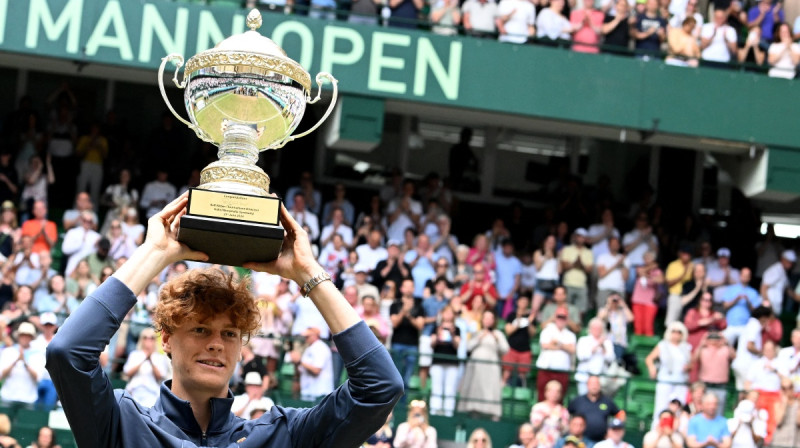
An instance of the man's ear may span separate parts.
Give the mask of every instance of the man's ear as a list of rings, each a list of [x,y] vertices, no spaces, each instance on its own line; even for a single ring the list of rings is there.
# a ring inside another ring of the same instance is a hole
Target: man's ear
[[[170,342],[171,336],[168,332],[163,332],[162,335],[161,340],[164,351],[171,360],[171,346]]]

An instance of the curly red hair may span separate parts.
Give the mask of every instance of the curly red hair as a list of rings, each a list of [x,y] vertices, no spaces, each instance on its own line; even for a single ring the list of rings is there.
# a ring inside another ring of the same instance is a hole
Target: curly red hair
[[[235,280],[232,274],[226,274],[216,267],[199,270],[190,270],[168,281],[162,288],[159,295],[159,301],[155,309],[153,319],[154,326],[158,332],[171,334],[191,316],[202,320],[219,315],[228,315],[234,326],[240,330],[243,338],[247,339],[260,326],[260,315],[249,287],[249,280]]]

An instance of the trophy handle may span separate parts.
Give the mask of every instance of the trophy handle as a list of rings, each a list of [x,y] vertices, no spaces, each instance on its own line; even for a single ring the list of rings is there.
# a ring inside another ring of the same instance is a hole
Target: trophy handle
[[[321,97],[322,87],[322,80],[327,79],[332,85],[333,89],[332,98],[329,106],[325,113],[316,124],[304,132],[289,137],[278,145],[270,149],[277,149],[294,140],[305,136],[314,131],[324,122],[331,113],[335,107],[338,95],[338,80],[328,73],[324,72],[321,72],[316,75],[315,80],[318,85],[318,91],[316,97],[312,100],[307,101],[307,104],[313,104],[319,101]]]
[[[186,125],[202,140],[207,142],[211,142],[201,131],[197,126],[183,118],[174,110],[166,94],[163,82],[164,76],[164,71],[167,63],[173,60],[175,60],[176,67],[172,81],[179,88],[184,88],[186,84],[186,80],[179,82],[178,79],[178,73],[184,62],[183,56],[173,53],[163,58],[158,73],[158,83],[162,98],[168,109],[173,115],[177,119],[182,123]]]

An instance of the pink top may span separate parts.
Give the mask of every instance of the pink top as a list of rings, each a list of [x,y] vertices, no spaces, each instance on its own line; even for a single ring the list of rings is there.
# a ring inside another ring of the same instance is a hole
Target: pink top
[[[659,285],[652,280],[662,275],[661,269],[655,268],[648,273],[646,277],[641,277],[637,278],[632,296],[632,303],[641,305],[656,306],[655,302]]]
[[[705,383],[720,384],[727,384],[729,379],[731,348],[727,344],[719,347],[707,346],[701,349],[699,362],[700,364],[698,374],[698,378]]]
[[[599,53],[600,34],[595,29],[599,31],[603,25],[604,17],[603,11],[595,10],[590,11],[582,10],[573,10],[570,15],[570,21],[573,26],[578,25],[582,26],[573,35],[573,42],[574,40],[573,50],[578,52],[595,53]],[[584,22],[584,18],[588,13],[591,26],[587,26]],[[587,44],[589,45],[579,45],[579,43]]]
[[[569,418],[569,412],[560,404],[552,405],[545,401],[535,404],[532,408],[530,418],[531,423],[537,431],[536,435],[537,445],[538,448],[552,448],[563,432],[567,429]]]

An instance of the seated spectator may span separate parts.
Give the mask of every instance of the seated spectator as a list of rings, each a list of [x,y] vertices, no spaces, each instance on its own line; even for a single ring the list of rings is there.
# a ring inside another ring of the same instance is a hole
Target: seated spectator
[[[141,245],[143,241],[145,228],[139,221],[138,214],[136,208],[131,207],[126,210],[122,224],[122,230],[137,246]]]
[[[437,0],[432,6],[429,20],[433,23],[432,30],[436,34],[448,36],[456,35],[458,32],[458,27],[461,23],[461,12],[458,0]]]
[[[88,193],[82,192],[76,195],[75,203],[73,209],[70,209],[64,212],[62,219],[62,223],[65,231],[69,230],[80,225],[83,212],[91,212],[93,216],[93,221],[97,224],[98,218],[94,211],[93,204]]]
[[[29,448],[61,448],[57,441],[55,431],[51,428],[47,426],[44,426],[38,431],[36,440],[31,444]]]
[[[555,44],[559,41],[570,41],[575,28],[563,14],[564,4],[564,0],[551,0],[549,6],[541,10],[536,17],[536,37],[543,42]]]
[[[763,65],[766,59],[766,49],[761,47],[761,28],[757,26],[754,26],[749,28],[745,42],[737,51],[737,58],[739,63],[754,66],[758,69]]]
[[[623,441],[625,434],[625,421],[619,418],[615,417],[609,421],[607,434],[605,439],[594,445],[594,448],[633,448],[633,446]]]
[[[491,438],[486,430],[482,428],[476,428],[469,436],[467,444],[467,448],[492,448],[492,443]]]
[[[11,432],[11,423],[9,417],[5,414],[0,414],[0,443],[3,447],[12,448],[22,448],[15,439],[9,436]]]
[[[322,396],[328,395],[333,391],[335,378],[333,372],[332,357],[331,350],[325,342],[320,339],[321,330],[316,327],[309,327],[300,335],[306,338],[306,347],[303,352],[291,351],[291,361],[297,366],[300,373],[300,387],[301,399],[307,401],[313,401]]]
[[[726,341],[717,331],[710,331],[701,341],[699,346],[693,355],[693,364],[696,368],[697,372],[697,378],[706,385],[708,392],[713,393],[718,397],[718,401],[720,412],[724,409],[727,398],[727,388],[731,361],[735,358],[736,354],[732,347],[728,346]]]
[[[455,258],[450,268],[454,290],[460,291],[464,284],[468,282],[473,275],[472,266],[466,262],[469,251],[469,247],[465,245],[461,244],[457,247],[455,254]]]
[[[567,429],[569,421],[569,414],[566,408],[562,405],[563,395],[563,391],[561,383],[556,380],[549,380],[544,387],[544,394],[539,396],[540,401],[532,407],[530,415],[530,422],[536,432],[536,437],[539,447],[553,447],[563,432]]]
[[[688,391],[685,385],[688,379],[688,374],[691,364],[691,347],[687,342],[688,332],[685,326],[679,322],[674,322],[667,327],[663,340],[656,345],[646,359],[646,364],[648,368],[650,379],[658,379],[654,403],[654,412],[658,413],[667,408],[671,397],[685,397]],[[660,362],[656,368],[656,360]]]
[[[328,248],[332,241],[333,236],[338,234],[342,237],[344,245],[347,247],[351,247],[353,243],[353,230],[349,225],[345,223],[345,218],[343,210],[337,207],[331,211],[331,218],[329,224],[322,228],[320,236],[320,247],[323,249]]]
[[[106,213],[102,227],[101,225],[102,232],[107,232],[112,221],[116,219],[121,221],[124,217],[124,213],[129,207],[137,208],[139,199],[139,192],[131,186],[131,173],[129,169],[123,168],[119,173],[119,183],[110,185],[106,189],[101,199],[100,204],[109,209]]]
[[[725,67],[737,53],[737,39],[735,30],[727,23],[727,13],[723,10],[715,10],[712,22],[703,25],[701,31],[701,54],[704,66],[720,66]]]
[[[717,264],[707,268],[707,277],[709,285],[714,289],[714,302],[721,302],[726,289],[730,286],[739,283],[740,271],[730,265],[731,252],[727,247],[722,247],[717,250]]]
[[[525,296],[520,296],[517,302],[517,308],[515,314],[511,316],[511,320],[505,324],[504,330],[508,340],[509,346],[509,350],[503,357],[503,383],[508,385],[513,374],[523,386],[526,386],[526,381],[532,359],[531,347],[531,338],[536,334],[536,328],[533,315],[530,310],[530,298]]]
[[[749,319],[751,311],[758,307],[761,303],[761,298],[756,290],[749,286],[751,279],[751,270],[746,267],[741,270],[739,277],[738,282],[726,288],[721,298],[722,305],[725,315],[727,326],[724,331],[724,335],[730,346],[735,346]]]
[[[777,25],[777,32],[772,43],[769,47],[768,52],[768,61],[771,68],[767,74],[771,77],[776,77],[790,79],[794,79],[796,72],[796,68],[800,61],[800,44],[794,43],[791,29],[787,23],[781,23]]]
[[[658,0],[646,0],[644,12],[636,14],[636,19],[632,22],[631,33],[635,41],[635,49],[638,57],[646,59],[653,57],[657,57],[660,51],[660,46],[666,39],[666,28],[667,22],[659,13],[659,5]]]
[[[96,222],[91,212],[86,211],[81,214],[80,225],[69,230],[65,235],[62,244],[62,252],[69,257],[67,263],[65,271],[66,275],[70,275],[73,271],[79,262],[94,251],[97,243],[101,237],[99,233],[95,231],[96,226]]]
[[[395,285],[399,284],[405,279],[410,277],[411,268],[406,262],[401,259],[400,244],[397,240],[390,240],[387,246],[385,259],[377,262],[371,275],[373,284],[378,288],[382,288],[387,281],[391,281]]]
[[[690,418],[686,443],[689,448],[730,447],[731,441],[731,436],[726,419],[718,414],[718,399],[714,394],[706,393],[702,398],[701,412]]]
[[[101,237],[96,244],[95,250],[91,253],[85,256],[84,260],[86,260],[89,265],[91,275],[99,285],[99,279],[104,268],[113,268],[115,264],[114,259],[109,256],[110,246],[110,242],[106,237]]]
[[[359,261],[372,269],[374,269],[380,261],[388,258],[388,250],[381,245],[383,236],[380,230],[374,229],[369,232],[367,242],[356,247],[355,250],[358,256]]]
[[[731,434],[731,448],[754,448],[762,446],[764,440],[766,436],[767,424],[764,418],[764,411],[758,411],[755,406],[754,402],[749,399],[745,399],[740,402],[734,411],[733,417],[728,420],[728,427]]]
[[[122,222],[118,219],[112,219],[108,225],[108,230],[104,237],[109,241],[110,245],[108,252],[108,257],[113,261],[122,257],[126,258],[130,258],[137,246],[134,240],[125,233],[122,228]]]
[[[71,297],[66,291],[66,283],[63,276],[56,274],[49,278],[47,282],[47,289],[48,293],[34,300],[34,307],[40,312],[52,312],[58,314],[68,314],[70,310],[68,307]]]
[[[587,392],[573,399],[568,406],[569,413],[574,417],[570,422],[570,429],[569,434],[577,437],[586,443],[587,448],[591,448],[594,444],[604,439],[606,434],[608,419],[621,411],[610,398],[603,395],[599,376],[590,376],[587,381]]]
[[[390,329],[389,324],[385,318],[381,315],[377,299],[371,295],[366,295],[362,297],[362,308],[361,317],[376,336],[380,342],[385,344],[390,334]]]
[[[413,400],[409,405],[409,409],[407,415],[407,421],[402,423],[398,426],[394,437],[393,446],[397,448],[435,448],[438,446],[436,429],[429,424],[428,417],[427,407],[425,402],[421,400]]]
[[[514,444],[510,445],[509,448],[535,448],[538,446],[538,442],[535,437],[535,432],[532,425],[529,423],[523,423],[518,430],[518,434],[517,439]]]
[[[553,301],[544,307],[539,315],[542,329],[546,328],[548,324],[554,322],[556,318],[557,311],[562,310],[566,310],[567,320],[566,324],[569,330],[576,334],[580,332],[582,327],[581,322],[580,312],[576,306],[567,303],[567,297],[566,288],[562,286],[558,286],[554,291],[553,297]]]
[[[534,263],[537,272],[536,277],[536,287],[533,299],[532,308],[533,313],[538,316],[541,309],[546,300],[551,300],[553,297],[553,293],[560,283],[561,265],[558,260],[556,246],[557,243],[555,235],[550,234],[543,240],[541,248],[534,251]]]
[[[545,385],[552,380],[559,381],[562,390],[566,390],[568,385],[569,373],[572,369],[572,358],[575,353],[576,338],[574,333],[568,328],[568,311],[563,307],[556,310],[552,319],[545,322],[544,327],[540,335],[540,344],[541,350],[535,366],[539,369],[537,376],[537,389],[539,400],[543,399],[545,395]]]
[[[610,10],[605,13],[604,20],[601,31],[604,36],[603,47],[603,51],[607,53],[614,53],[624,55],[630,55],[629,47],[631,39],[631,25],[635,17],[630,14],[630,6],[627,0],[616,0],[616,14],[612,14]]]
[[[796,446],[798,441],[797,436],[800,425],[800,413],[797,412],[800,407],[800,400],[797,396],[793,383],[789,378],[782,379],[781,399],[776,403],[775,410],[775,416],[776,428],[773,434],[772,445],[776,447],[789,447]]]
[[[23,236],[15,254],[13,254],[10,260],[11,264],[11,272],[14,276],[14,282],[18,285],[22,285],[31,286],[32,289],[36,289],[42,279],[42,271],[40,267],[39,254],[33,252],[33,239],[29,236]]]
[[[33,296],[32,289],[26,285],[20,285],[14,293],[13,301],[7,302],[3,307],[2,312],[2,316],[6,321],[12,332],[17,330],[20,325],[25,322],[30,322],[39,323],[38,311],[33,307],[32,302]]]
[[[494,270],[494,252],[491,250],[489,238],[484,234],[478,234],[474,237],[472,246],[470,249],[466,259],[467,263],[474,266],[476,263],[480,263],[491,270]]]
[[[677,27],[669,27],[667,34],[667,38],[669,54],[665,61],[668,65],[695,67],[699,66],[699,59],[701,54],[700,49],[697,43],[697,38],[692,34],[696,26],[696,19],[690,16],[685,18],[681,25]]]
[[[47,206],[45,202],[41,201],[35,201],[33,205],[32,214],[32,218],[24,222],[21,228],[21,236],[29,236],[33,238],[33,246],[32,251],[35,253],[50,252],[53,246],[58,241],[58,232],[56,223],[47,219]]]
[[[158,351],[155,331],[151,328],[145,328],[140,333],[136,349],[130,353],[122,371],[129,379],[125,389],[138,403],[145,407],[152,407],[157,401],[160,391],[160,386],[163,381],[171,377],[171,363],[168,357]]]
[[[451,233],[452,220],[446,214],[441,214],[437,216],[435,223],[436,235],[431,235],[432,245],[438,259],[443,258],[450,264],[454,263],[456,259],[456,254],[459,244],[457,237]]]
[[[466,0],[462,6],[462,24],[466,33],[474,37],[493,37],[496,31],[495,18],[497,15],[497,3],[492,0]],[[531,18],[531,25],[533,22],[533,18]]]
[[[376,286],[367,281],[370,270],[369,268],[363,265],[357,265],[354,267],[355,275],[355,282],[351,285],[356,287],[359,304],[363,296],[370,295],[373,297],[379,297],[380,292]]]
[[[164,206],[175,198],[177,194],[175,186],[168,182],[168,173],[166,169],[161,168],[157,170],[156,179],[145,184],[139,205],[145,212],[146,219],[148,219],[161,210]]]
[[[9,257],[13,251],[15,247],[19,242],[22,235],[22,229],[19,227],[16,208],[12,201],[6,199],[0,207],[0,260]]]
[[[403,239],[405,230],[408,228],[417,229],[421,217],[423,213],[422,204],[414,198],[415,186],[414,182],[407,178],[403,183],[402,196],[394,199],[388,204],[386,211],[388,228],[387,233],[388,238],[399,240]],[[412,4],[416,1],[422,2],[422,0],[390,0],[390,2],[401,1],[405,4]]]
[[[612,343],[605,330],[605,323],[602,319],[595,317],[588,323],[588,334],[578,339],[575,352],[578,363],[576,370],[575,377],[579,394],[583,395],[587,393],[587,381],[590,375],[598,375],[605,372],[608,364],[615,361],[616,357]]]
[[[683,448],[684,444],[683,436],[674,429],[675,415],[669,410],[664,410],[659,415],[658,423],[655,428],[645,434],[642,444],[642,448]]]
[[[434,265],[436,261],[434,252],[427,234],[421,234],[417,237],[416,246],[405,254],[404,260],[411,269],[411,276],[414,280],[416,297],[422,297],[426,282],[435,276],[435,270]]]
[[[599,53],[599,48],[602,24],[604,20],[604,16],[603,12],[595,8],[594,1],[585,1],[583,9],[573,9],[570,15],[570,21],[573,31],[573,50],[578,52],[593,53]]]
[[[366,243],[367,238],[372,230],[379,230],[383,234],[384,230],[383,225],[384,219],[382,206],[380,196],[376,194],[372,196],[369,205],[369,209],[360,213],[353,227],[356,231],[354,238],[354,244],[358,245]]]
[[[364,446],[366,448],[392,448],[393,446],[394,433],[392,429],[393,413],[390,413],[384,425],[373,435],[368,438]]]
[[[263,338],[254,338],[242,345],[241,354],[241,358],[236,369],[238,372],[237,378],[234,380],[238,383],[233,390],[246,392],[247,388],[246,379],[251,373],[255,373],[259,375],[261,394],[265,394],[270,389],[270,383],[269,372],[265,363],[265,357],[256,354],[254,349],[260,348],[256,342],[254,345],[255,339],[265,339]],[[248,414],[242,413],[244,419]]]
[[[36,402],[38,397],[37,387],[44,370],[45,359],[44,354],[30,344],[36,336],[35,326],[29,322],[22,322],[16,331],[17,339],[17,344],[3,349],[0,353],[0,380],[2,380],[2,387],[0,387],[0,399],[9,402],[20,402],[32,404]]]
[[[488,310],[483,312],[481,324],[482,329],[468,341],[469,360],[460,385],[460,400],[458,404],[458,412],[472,412],[481,414],[490,418],[494,421],[498,421],[502,414],[501,392],[502,388],[502,375],[500,367],[500,361],[509,348],[507,340],[501,331],[496,329],[496,319],[494,313]]]
[[[258,372],[252,371],[246,374],[244,379],[245,393],[235,397],[231,406],[231,412],[238,417],[246,419],[250,417],[252,411],[258,408],[265,407],[267,413],[274,405],[273,401],[269,398],[264,396],[264,391],[262,387],[262,377]]]
[[[66,283],[66,292],[79,302],[75,304],[70,304],[69,301],[67,306],[70,313],[76,308],[79,303],[95,290],[98,285],[95,279],[91,275],[89,265],[86,260],[81,260],[77,265],[74,271],[68,276]]]
[[[609,330],[609,338],[613,344],[615,356],[617,360],[621,360],[628,346],[628,324],[634,321],[634,315],[621,295],[613,292],[609,297],[606,306],[598,311],[597,317],[601,319],[607,323]]]

